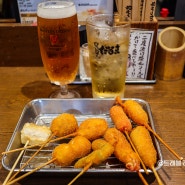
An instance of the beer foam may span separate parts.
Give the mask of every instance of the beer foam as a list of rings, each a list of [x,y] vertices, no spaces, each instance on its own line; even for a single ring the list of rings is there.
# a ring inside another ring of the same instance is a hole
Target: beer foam
[[[74,4],[75,3],[69,2],[58,2],[54,3],[41,3],[38,7],[37,14],[38,16],[43,18],[52,19],[65,18],[70,17],[76,14],[76,8]],[[46,6],[43,5],[45,4]]]

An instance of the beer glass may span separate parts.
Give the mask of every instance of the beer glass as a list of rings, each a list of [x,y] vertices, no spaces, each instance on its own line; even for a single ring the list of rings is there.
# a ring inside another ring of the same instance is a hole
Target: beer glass
[[[62,90],[52,93],[50,97],[55,98],[75,98],[81,96],[77,92],[68,90],[68,84],[74,81],[75,78],[78,71],[80,43],[79,40],[79,34],[77,17],[76,8],[73,0],[49,0],[38,4],[37,14],[38,36],[41,56],[44,67],[47,74],[51,82],[55,84],[60,85],[61,89]]]
[[[89,54],[90,65],[91,69],[92,89],[92,93],[94,98],[114,98],[117,96],[124,97],[125,85],[126,73],[128,57],[128,52],[130,36],[130,26],[129,22],[125,20],[125,18],[118,15],[115,17],[121,21],[116,24],[113,21],[113,15],[105,14],[101,14],[88,17],[86,27],[87,31],[87,35]]]

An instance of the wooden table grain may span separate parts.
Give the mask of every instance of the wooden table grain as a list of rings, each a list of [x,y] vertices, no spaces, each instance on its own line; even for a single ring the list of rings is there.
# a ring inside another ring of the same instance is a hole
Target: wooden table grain
[[[127,84],[126,87],[125,98],[139,98],[147,101],[150,105],[157,133],[181,156],[185,157],[185,79],[174,81],[163,81],[157,80],[156,84]],[[0,125],[0,149],[1,153],[5,151],[16,125],[19,118],[25,105],[30,101],[37,98],[47,98],[50,93],[59,87],[50,84],[48,79],[45,74],[43,67],[0,67],[0,116],[1,120]],[[185,181],[185,161],[179,165],[178,160],[160,143],[161,148],[164,160],[164,165],[158,172],[165,185],[184,185]],[[73,184],[80,185],[118,184],[126,185],[135,184],[142,184],[136,175],[127,176],[123,174],[123,176],[114,176],[110,174],[109,176],[98,175],[96,176],[82,176]],[[51,174],[46,174],[35,173],[16,184],[29,185],[59,185],[66,184],[73,178],[68,176]],[[70,87],[76,90],[81,94],[82,98],[92,98],[91,85],[70,85]],[[0,163],[0,184],[2,184],[8,173]],[[152,174],[146,177],[150,185],[157,185],[157,182]],[[2,161],[2,155],[0,158]]]

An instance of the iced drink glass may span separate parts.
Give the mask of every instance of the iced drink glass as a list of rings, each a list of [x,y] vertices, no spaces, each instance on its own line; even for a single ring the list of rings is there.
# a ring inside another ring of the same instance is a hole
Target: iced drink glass
[[[97,15],[91,16],[87,18],[86,28],[87,30],[87,34],[89,53],[89,57],[91,70],[92,88],[92,93],[94,98],[114,98],[117,96],[124,97],[125,86],[126,72],[128,56],[128,52],[130,33],[130,25],[128,21],[125,22],[125,18],[120,17],[122,16],[116,15],[119,20],[119,24],[113,21],[113,16],[108,14],[99,14]]]

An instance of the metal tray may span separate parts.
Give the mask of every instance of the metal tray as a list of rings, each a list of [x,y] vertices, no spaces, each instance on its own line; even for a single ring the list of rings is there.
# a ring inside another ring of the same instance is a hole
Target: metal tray
[[[45,125],[49,126],[52,119],[61,113],[66,112],[74,114],[77,119],[79,124],[85,119],[89,117],[98,117],[105,118],[108,122],[110,127],[114,127],[109,116],[109,111],[110,107],[115,103],[114,99],[67,99],[69,100],[61,99],[35,99],[27,104],[23,110],[19,120],[8,145],[6,151],[18,148],[22,146],[20,138],[20,132],[26,122],[34,122],[39,125]],[[103,173],[117,174],[125,172],[133,173],[126,169],[124,165],[120,162],[113,156],[99,166],[93,167],[89,169],[86,173],[90,174]],[[46,162],[51,159],[52,149],[60,143],[53,143],[43,149],[39,153],[29,164],[26,169],[22,170],[22,172],[30,171],[34,168]],[[54,172],[56,173],[60,172],[64,172],[62,174],[79,172],[81,169],[74,169],[73,166],[63,167],[53,165],[55,164],[50,164],[39,170],[38,172]],[[8,170],[11,169],[19,154],[19,152],[12,152],[14,153],[7,154],[3,156],[2,161],[3,167]],[[20,160],[14,171],[18,171],[23,164],[31,157],[36,150],[36,149],[27,149]],[[147,113],[149,118],[149,122],[154,130],[155,130],[153,119],[149,104],[145,101],[140,99],[133,99],[139,102]],[[162,156],[160,148],[157,140],[153,137],[152,137],[158,156],[157,155],[158,161],[162,160]],[[161,167],[157,161],[155,168],[157,170],[161,168]],[[142,168],[140,172],[145,172]],[[148,169],[149,173],[152,171]],[[64,142],[63,140],[59,142]]]

